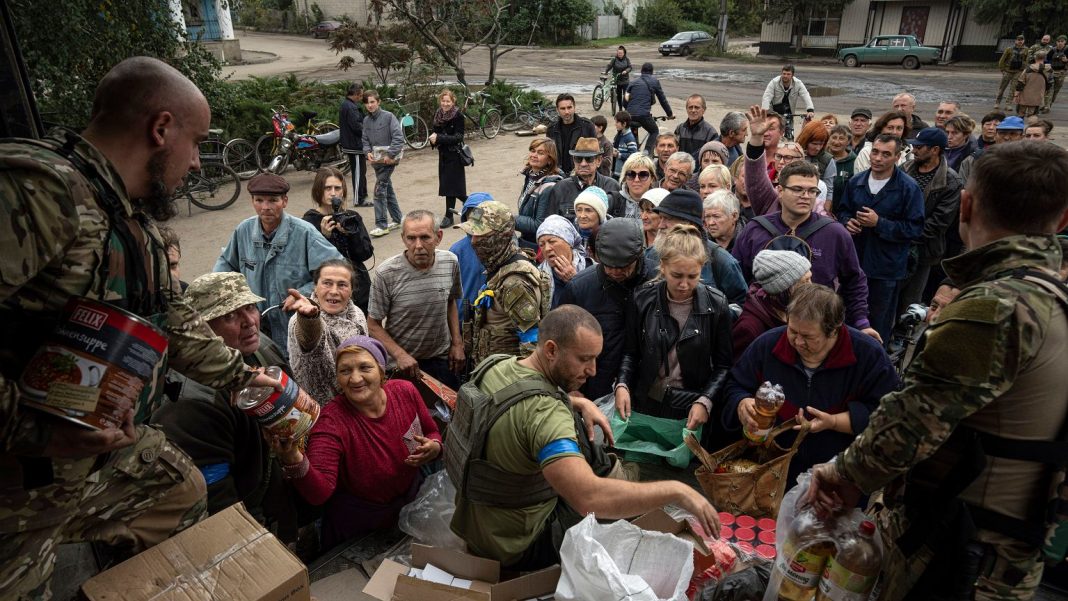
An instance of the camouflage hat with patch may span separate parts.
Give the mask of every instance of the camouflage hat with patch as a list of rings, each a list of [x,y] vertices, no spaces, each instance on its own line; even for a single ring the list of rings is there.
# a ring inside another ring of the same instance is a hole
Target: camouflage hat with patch
[[[468,234],[475,235],[482,235],[514,229],[515,225],[514,217],[506,205],[498,201],[487,201],[470,210],[467,216],[467,221],[461,223],[459,227]]]
[[[190,284],[184,295],[190,304],[202,317],[206,321],[225,315],[237,309],[250,304],[254,304],[266,300],[251,291],[244,275],[236,272],[218,272],[205,274],[194,279]]]

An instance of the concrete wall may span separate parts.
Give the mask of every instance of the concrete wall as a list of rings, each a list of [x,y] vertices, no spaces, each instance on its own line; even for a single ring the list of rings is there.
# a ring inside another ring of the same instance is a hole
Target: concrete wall
[[[335,19],[340,17],[346,15],[355,21],[361,24],[366,23],[368,14],[368,4],[367,0],[297,0],[296,4],[302,9],[307,5],[309,11],[312,4],[318,4],[322,11],[326,19]]]

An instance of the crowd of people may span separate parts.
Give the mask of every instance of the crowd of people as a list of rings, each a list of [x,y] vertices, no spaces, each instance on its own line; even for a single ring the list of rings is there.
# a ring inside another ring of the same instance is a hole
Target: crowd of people
[[[811,428],[790,465],[790,478],[814,468],[813,503],[828,513],[887,486],[887,505],[926,525],[914,497],[891,498],[893,480],[939,451],[958,424],[997,440],[1055,440],[1068,413],[1068,396],[1049,384],[1067,369],[1068,323],[1058,297],[1068,212],[1068,153],[1048,141],[1052,125],[1039,117],[987,113],[978,126],[952,98],[942,102],[928,127],[907,91],[851,113],[847,124],[816,112],[792,65],[770,82],[760,104],[726,114],[717,128],[705,121],[706,99],[688,95],[685,122],[662,134],[649,112],[655,100],[672,115],[651,64],[621,90],[614,140],[608,141],[607,120],[582,118],[570,93],[555,98],[559,119],[532,142],[518,172],[516,202],[466,190],[462,119],[451,90],[441,91],[430,142],[438,151],[442,215],[420,208],[401,214],[391,180],[402,155],[397,118],[380,107],[378,93],[352,85],[342,107],[342,144],[350,158],[352,180],[333,168],[318,171],[303,218],[287,213],[289,185],[282,175],[258,174],[247,183],[254,215],[239,224],[210,272],[185,285],[169,267],[181,253],[176,237],[160,238],[156,224],[169,217],[166,196],[199,161],[196,150],[211,115],[200,91],[176,71],[153,58],[120,62],[100,83],[91,124],[82,134],[58,130],[43,143],[5,142],[0,185],[17,248],[5,259],[0,300],[8,319],[1,399],[4,476],[0,597],[46,597],[57,541],[93,539],[136,552],[239,500],[289,544],[303,543],[306,557],[365,532],[391,526],[427,475],[447,465],[458,490],[452,528],[474,552],[521,571],[557,562],[562,532],[589,511],[604,519],[627,518],[671,502],[689,510],[708,533],[720,531],[712,502],[680,481],[639,482],[591,436],[595,425],[612,441],[608,420],[592,400],[608,401],[623,420],[636,413],[677,420],[712,451],[732,443],[756,423],[755,393],[764,380],[783,386],[786,399],[775,420],[799,419]],[[121,427],[92,432],[19,405],[18,375],[70,296],[97,297],[153,320],[171,337],[167,376],[144,394],[153,411],[130,407]],[[1003,515],[1029,524],[1054,482],[1049,470],[991,452],[993,465],[950,494],[932,485],[948,502],[959,498],[995,517],[977,524],[990,564],[998,567],[975,586],[989,592],[1033,591],[1042,572],[1037,545],[990,525]],[[257,420],[230,402],[241,388],[280,386],[259,368],[278,366],[324,408],[305,441],[262,434]],[[895,364],[887,350],[907,305],[931,305],[926,343],[912,366]],[[460,443],[451,443],[448,415],[430,412],[417,386],[426,376],[460,392]],[[952,566],[949,550],[923,538],[924,551],[889,565],[919,579],[921,562]],[[399,228],[405,250],[367,271],[373,239]],[[375,227],[369,232],[354,207],[366,204],[366,162],[374,168]],[[624,80],[632,67],[622,46],[608,67]],[[791,115],[807,114],[796,141],[786,140]],[[439,247],[450,224],[466,234],[448,250]],[[637,125],[650,130],[645,150],[635,144]],[[1010,491],[988,485],[1000,479],[1017,483]]]

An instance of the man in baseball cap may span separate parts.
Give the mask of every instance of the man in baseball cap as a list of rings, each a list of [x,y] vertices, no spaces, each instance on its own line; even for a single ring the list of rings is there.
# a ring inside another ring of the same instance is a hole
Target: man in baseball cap
[[[997,143],[1000,144],[1019,141],[1023,139],[1025,123],[1021,117],[1013,115],[1008,117],[999,123],[996,127],[996,133]]]
[[[873,115],[871,110],[866,108],[855,108],[851,114],[849,127],[852,136],[849,146],[850,150],[857,151],[864,146],[865,141],[865,137],[868,132]]]

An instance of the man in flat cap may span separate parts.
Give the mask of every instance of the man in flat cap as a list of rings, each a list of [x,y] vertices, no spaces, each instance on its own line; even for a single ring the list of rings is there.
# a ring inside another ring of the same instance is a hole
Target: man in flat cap
[[[281,471],[261,433],[257,420],[231,404],[230,394],[201,385],[171,370],[167,374],[164,389],[168,401],[153,414],[151,421],[159,426],[171,441],[188,454],[206,479],[208,514],[214,514],[238,502],[244,502],[251,513],[267,527],[278,526],[277,532],[285,543],[296,539],[296,514],[291,490],[283,482]],[[207,273],[195,279],[185,292],[185,299],[199,312],[214,333],[230,348],[240,352],[246,364],[252,367],[280,366],[287,374],[291,372],[277,345],[268,337],[259,335],[260,314],[257,304],[265,300],[252,292],[243,274],[232,272]]]
[[[286,214],[288,182],[279,175],[264,173],[252,178],[247,185],[256,215],[243,221],[238,225],[216,263],[213,272],[240,272],[247,278],[249,289],[262,298],[256,306],[264,317],[265,330],[287,359],[287,351],[289,288],[297,289],[306,296],[310,296],[313,287],[312,274],[325,260],[342,258],[339,252],[315,227],[301,219]]]

